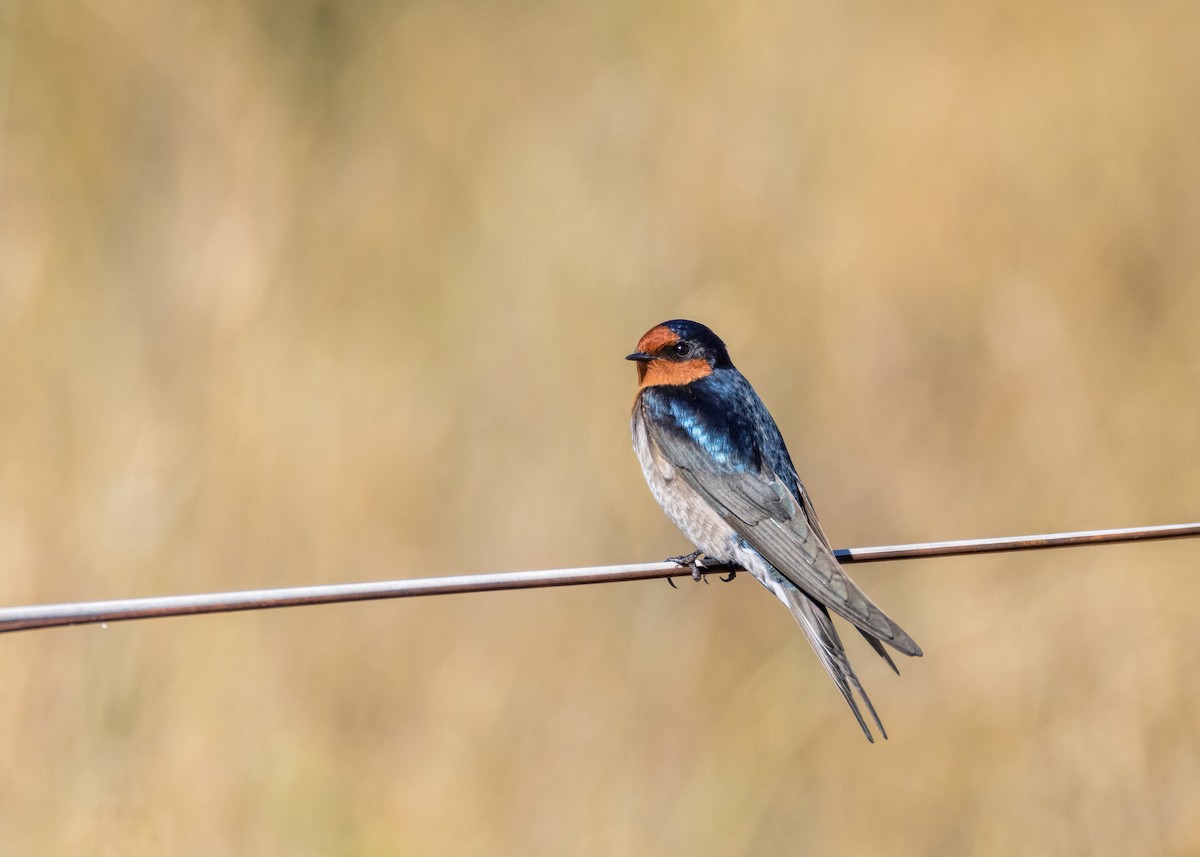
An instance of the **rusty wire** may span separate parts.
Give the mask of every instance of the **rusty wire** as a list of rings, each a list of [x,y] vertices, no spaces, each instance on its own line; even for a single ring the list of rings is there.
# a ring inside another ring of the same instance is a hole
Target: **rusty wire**
[[[692,574],[691,569],[669,561],[646,564],[469,575],[129,599],[0,608],[0,633],[84,624],[93,624],[142,619],[381,599],[666,578]],[[843,549],[835,551],[838,561],[844,564],[1132,542],[1200,536],[1200,523],[1171,525]],[[701,573],[725,573],[736,569],[724,564],[704,563],[699,566]]]

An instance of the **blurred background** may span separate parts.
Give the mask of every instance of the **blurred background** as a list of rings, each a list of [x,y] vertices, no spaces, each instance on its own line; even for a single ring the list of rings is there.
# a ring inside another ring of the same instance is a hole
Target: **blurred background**
[[[0,603],[32,603],[658,560],[691,549],[653,503],[630,449],[627,424],[636,373],[622,358],[651,325],[681,315],[711,324],[774,412],[836,547],[1195,521],[1200,498],[1200,7],[1193,3],[603,3],[45,0],[0,4]],[[846,642],[892,740],[869,746],[786,611],[753,580],[672,590],[662,581],[325,607],[17,634],[0,638],[0,853],[157,855],[1176,854],[1200,852],[1200,543],[1180,542],[856,567],[854,576],[925,648],[896,679],[857,637]]]

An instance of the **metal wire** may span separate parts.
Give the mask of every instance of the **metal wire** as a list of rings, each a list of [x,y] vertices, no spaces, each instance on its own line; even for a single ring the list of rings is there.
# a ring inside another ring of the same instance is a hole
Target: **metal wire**
[[[667,578],[690,575],[692,570],[669,561],[632,565],[487,574],[188,595],[0,608],[0,633],[74,625],[105,623],[127,620],[393,598]],[[842,564],[1052,548],[1193,537],[1200,536],[1200,523],[1185,524],[859,548],[836,550],[835,555]],[[735,569],[728,565],[703,563],[698,567],[702,573],[726,573]]]

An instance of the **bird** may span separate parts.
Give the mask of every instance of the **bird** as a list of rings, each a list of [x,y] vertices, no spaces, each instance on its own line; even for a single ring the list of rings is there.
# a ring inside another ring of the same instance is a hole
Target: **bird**
[[[915,641],[866,596],[842,569],[819,522],[809,495],[802,484],[777,425],[753,387],[732,362],[724,342],[707,326],[683,318],[661,322],[643,335],[627,359],[636,362],[638,386],[630,421],[634,449],[651,492],[672,523],[698,548],[693,554],[670,559],[691,568],[698,579],[696,561],[700,556],[746,570],[788,607],[852,712],[868,741],[875,742],[856,697],[860,697],[884,740],[888,734],[853,669],[830,613],[849,621],[898,675],[899,671],[883,644],[907,656],[923,655]]]

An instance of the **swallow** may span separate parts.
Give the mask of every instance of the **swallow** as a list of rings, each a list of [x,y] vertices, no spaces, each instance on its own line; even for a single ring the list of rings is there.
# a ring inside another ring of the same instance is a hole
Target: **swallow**
[[[701,323],[677,318],[649,329],[626,359],[636,362],[639,387],[631,415],[633,446],[650,490],[668,517],[699,550],[693,555],[671,559],[689,565],[700,555],[747,570],[787,606],[852,711],[867,740],[875,742],[855,695],[860,697],[884,740],[888,736],[850,663],[829,611],[852,623],[894,672],[899,672],[883,644],[909,656],[923,655],[912,638],[875,605],[843,571],[816,517],[813,504],[801,482],[776,423],[747,379],[736,369],[721,338]]]

